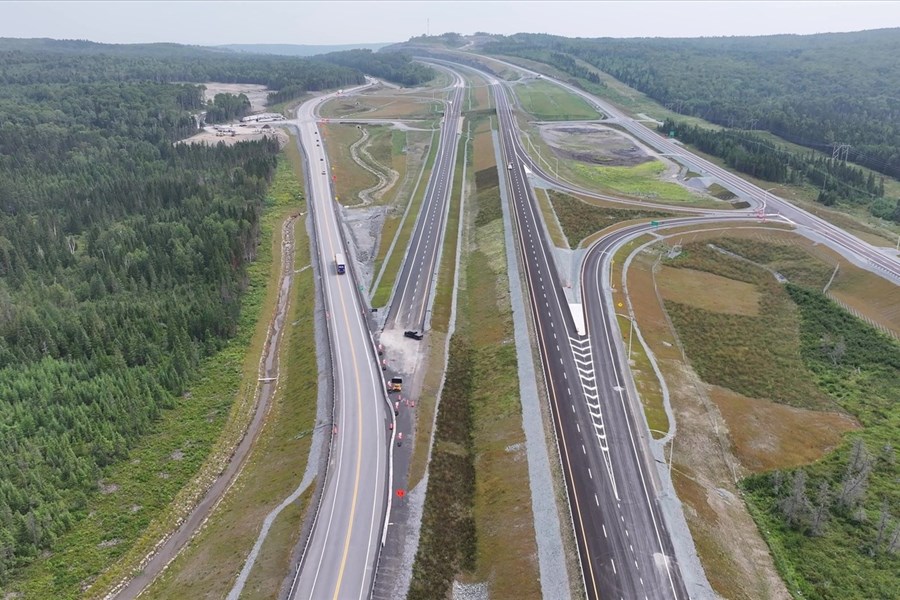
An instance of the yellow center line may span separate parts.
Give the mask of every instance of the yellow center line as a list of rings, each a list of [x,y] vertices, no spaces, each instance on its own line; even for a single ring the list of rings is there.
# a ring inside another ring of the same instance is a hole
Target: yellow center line
[[[357,504],[361,470],[362,428],[362,415],[360,373],[355,353],[351,353],[353,365],[353,370],[356,375],[357,439],[355,476],[354,487],[348,526],[345,538],[341,561],[333,596],[334,600],[338,599],[346,566]],[[338,294],[345,322],[348,339],[350,339],[349,316],[343,294]],[[330,228],[326,227],[326,233],[331,251],[330,255],[334,254],[335,242],[332,237]],[[329,204],[333,201],[329,193],[325,210],[334,210]]]

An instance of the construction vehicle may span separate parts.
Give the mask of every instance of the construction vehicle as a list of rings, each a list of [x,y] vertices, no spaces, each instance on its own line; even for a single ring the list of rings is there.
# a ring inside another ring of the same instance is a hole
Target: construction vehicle
[[[388,384],[387,388],[388,392],[398,392],[402,391],[402,378],[398,377],[393,377]]]

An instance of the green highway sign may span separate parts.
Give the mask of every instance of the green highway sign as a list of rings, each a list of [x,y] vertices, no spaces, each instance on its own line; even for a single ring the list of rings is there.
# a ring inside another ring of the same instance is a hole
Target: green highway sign
[[[650,224],[652,226],[658,228],[660,225],[659,221],[651,221]]]

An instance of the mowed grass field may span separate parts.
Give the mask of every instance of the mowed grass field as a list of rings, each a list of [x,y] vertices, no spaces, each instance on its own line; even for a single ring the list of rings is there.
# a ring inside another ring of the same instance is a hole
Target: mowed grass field
[[[526,83],[516,84],[513,88],[520,104],[524,110],[537,119],[546,121],[591,120],[601,118],[600,113],[588,104],[584,99],[561,87],[542,80],[533,80]]]

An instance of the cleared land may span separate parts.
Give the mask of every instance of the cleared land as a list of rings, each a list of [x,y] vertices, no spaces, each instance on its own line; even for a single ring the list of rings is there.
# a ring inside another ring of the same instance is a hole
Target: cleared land
[[[597,124],[552,124],[539,127],[540,136],[553,150],[555,155],[561,159],[581,161],[585,163],[612,166],[633,166],[654,160],[644,147],[638,144],[630,137],[615,129]]]
[[[674,302],[691,305],[711,312],[758,317],[760,305],[760,294],[753,284],[722,277],[709,272],[697,271],[686,268],[674,269],[668,266],[663,266],[658,276],[659,287],[664,299]]]
[[[268,89],[265,85],[244,83],[206,82],[200,85],[205,86],[204,101],[210,101],[214,99],[215,95],[222,93],[236,95],[245,94],[249,100],[251,105],[251,112],[257,112],[262,111],[267,105],[268,95],[272,90]]]
[[[517,84],[513,88],[520,104],[524,110],[539,120],[569,121],[574,120],[588,120],[599,119],[601,115],[582,98],[561,87],[542,80],[531,80]]]

